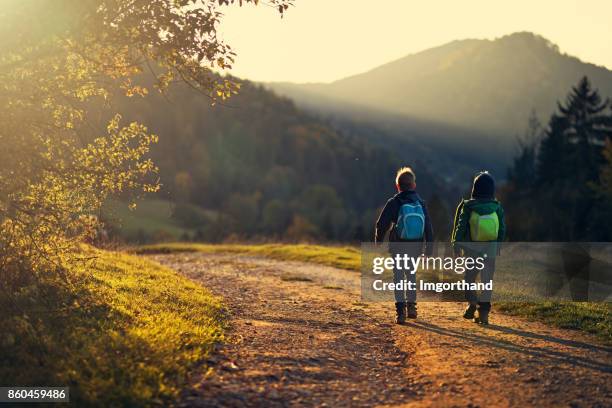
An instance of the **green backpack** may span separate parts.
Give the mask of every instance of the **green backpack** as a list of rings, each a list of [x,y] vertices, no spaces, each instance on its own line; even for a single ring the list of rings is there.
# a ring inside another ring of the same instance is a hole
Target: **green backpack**
[[[477,242],[496,241],[498,237],[499,227],[499,219],[496,211],[488,214],[480,214],[476,211],[472,211],[469,219],[470,233],[471,240]]]

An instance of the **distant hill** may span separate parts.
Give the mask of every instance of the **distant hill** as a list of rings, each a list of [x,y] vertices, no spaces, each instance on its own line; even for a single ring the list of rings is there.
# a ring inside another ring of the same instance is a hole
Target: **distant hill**
[[[405,136],[418,135],[429,129],[446,125],[447,135],[441,135],[439,130],[428,132],[435,134],[430,139],[452,139],[455,132],[469,132],[478,140],[495,140],[503,151],[503,160],[507,159],[516,135],[523,133],[532,109],[545,122],[556,107],[556,101],[564,99],[570,88],[585,74],[604,96],[612,96],[612,71],[580,60],[559,51],[558,47],[543,37],[527,32],[521,32],[502,37],[495,40],[460,40],[407,56],[369,71],[327,84],[312,84],[270,83],[265,85],[279,93],[293,98],[298,104],[320,112],[362,119],[366,117],[369,122],[389,123],[390,118]],[[417,140],[427,142],[424,137]]]

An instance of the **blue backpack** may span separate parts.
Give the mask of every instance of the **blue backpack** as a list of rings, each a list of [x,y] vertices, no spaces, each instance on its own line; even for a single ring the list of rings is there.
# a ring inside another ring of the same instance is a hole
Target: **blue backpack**
[[[400,207],[397,221],[395,226],[398,238],[404,240],[420,240],[424,237],[425,217],[422,205],[418,200],[413,202],[408,202],[400,203]]]

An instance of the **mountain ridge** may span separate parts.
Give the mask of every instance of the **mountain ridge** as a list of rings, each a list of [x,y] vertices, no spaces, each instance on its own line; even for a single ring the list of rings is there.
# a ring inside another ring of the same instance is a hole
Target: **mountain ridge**
[[[373,108],[414,118],[436,121],[465,128],[513,137],[524,129],[529,114],[534,109],[543,121],[555,110],[557,100],[562,100],[569,89],[585,74],[604,95],[612,95],[612,72],[605,67],[583,61],[578,58],[561,52],[558,46],[542,36],[528,32],[518,32],[491,40],[471,39],[457,40],[405,56],[367,71],[328,83],[297,84],[284,82],[263,85],[310,108],[333,111],[339,102],[348,103],[365,108]]]

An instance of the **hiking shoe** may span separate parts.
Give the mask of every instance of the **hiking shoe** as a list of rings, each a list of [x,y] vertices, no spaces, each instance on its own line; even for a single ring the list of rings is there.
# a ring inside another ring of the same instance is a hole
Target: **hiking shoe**
[[[405,303],[398,303],[400,302],[396,303],[396,315],[397,315],[396,319],[396,323],[399,324],[404,324],[406,321],[406,308]]]
[[[489,311],[480,309],[478,311],[478,316],[474,318],[474,322],[478,324],[488,325],[489,323],[488,317],[489,315]]]
[[[470,303],[466,309],[465,310],[463,316],[463,318],[470,320],[474,319],[476,310],[477,310],[477,306],[474,304]]]
[[[417,310],[416,303],[408,303],[407,306],[407,317],[411,319],[416,319],[417,317]]]

